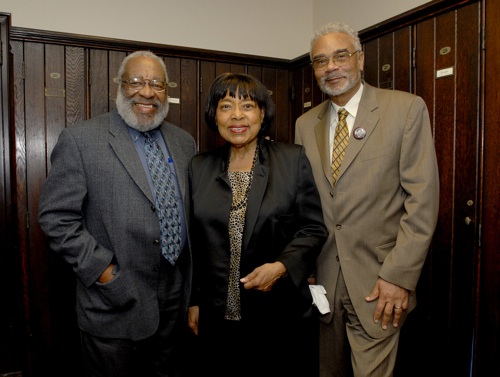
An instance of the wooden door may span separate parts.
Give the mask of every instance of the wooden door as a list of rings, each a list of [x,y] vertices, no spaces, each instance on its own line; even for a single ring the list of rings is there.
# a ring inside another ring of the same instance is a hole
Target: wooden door
[[[429,109],[440,173],[440,206],[438,223],[430,250],[417,289],[418,305],[403,328],[396,372],[396,376],[469,376],[473,368],[475,345],[479,230],[478,221],[480,191],[480,134],[481,12],[480,2],[476,2],[397,30],[365,43],[365,79],[369,83],[376,86],[413,92],[424,99]]]
[[[15,204],[13,196],[15,175],[13,154],[13,148],[11,142],[13,136],[12,87],[12,57],[9,46],[11,23],[10,14],[0,12],[0,295],[1,299],[0,322],[0,375],[10,375],[14,376],[22,370],[27,339],[24,335],[24,321],[22,307],[23,293],[21,279],[21,263],[16,240],[16,221]]]

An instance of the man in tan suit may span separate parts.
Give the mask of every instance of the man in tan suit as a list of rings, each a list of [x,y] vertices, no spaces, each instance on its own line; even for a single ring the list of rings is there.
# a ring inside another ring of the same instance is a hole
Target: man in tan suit
[[[392,376],[396,359],[400,329],[409,312],[416,307],[415,290],[428,250],[437,221],[439,194],[438,170],[428,111],[422,98],[408,93],[375,88],[362,81],[364,56],[356,30],[345,24],[328,24],[317,32],[311,44],[311,59],[317,83],[329,99],[301,116],[296,123],[296,143],[304,145],[312,166],[315,179],[321,198],[325,222],[330,233],[317,262],[316,284],[324,285],[331,312],[320,317],[320,377],[343,376]],[[339,162],[332,161],[332,155],[342,157],[343,153],[335,140],[336,127],[339,122],[337,112],[341,109],[347,110],[348,139],[343,160]]]

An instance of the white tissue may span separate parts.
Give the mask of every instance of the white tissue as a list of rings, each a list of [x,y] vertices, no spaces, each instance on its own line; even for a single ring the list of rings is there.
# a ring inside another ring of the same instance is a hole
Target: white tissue
[[[318,309],[321,314],[323,314],[330,313],[330,309],[328,301],[326,297],[326,292],[325,288],[321,285],[309,285],[310,290],[313,300],[313,305],[315,305]]]

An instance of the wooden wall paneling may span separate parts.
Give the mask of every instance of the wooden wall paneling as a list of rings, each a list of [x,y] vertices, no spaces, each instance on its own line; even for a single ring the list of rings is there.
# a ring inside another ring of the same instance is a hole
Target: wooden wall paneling
[[[230,72],[237,73],[246,73],[247,68],[245,64],[231,64],[230,67]]]
[[[275,140],[280,141],[294,143],[294,135],[292,131],[294,124],[291,120],[291,114],[290,109],[291,103],[290,99],[289,78],[289,74],[287,70],[281,69],[276,69],[276,98],[275,100],[277,117],[276,124],[276,129]]]
[[[33,346],[36,351],[35,355],[34,366],[39,367],[47,363],[51,350],[51,331],[50,306],[46,304],[49,290],[50,262],[49,256],[43,248],[31,246],[43,244],[39,227],[35,226],[36,222],[38,197],[40,186],[43,182],[40,171],[44,177],[46,168],[45,123],[45,49],[43,44],[37,43],[24,43],[24,64],[25,78],[24,85],[26,93],[25,100],[25,122],[24,126],[25,138],[18,139],[25,147],[23,152],[20,142],[17,146],[19,153],[25,154],[17,160],[17,168],[24,170],[23,174],[18,174],[17,179],[18,188],[24,187],[23,193],[18,189],[18,195],[19,211],[24,206],[27,217],[26,230],[28,234],[23,234],[25,245],[20,251],[28,256],[28,287],[30,299],[30,318]]]
[[[412,76],[412,45],[411,41],[412,35],[410,26],[408,26],[382,36],[379,38],[363,42],[363,48],[365,57],[364,80],[369,84],[383,88],[403,90],[403,91],[412,92],[411,80]]]
[[[261,81],[262,81],[262,72],[263,68],[260,66],[248,65],[247,67],[247,71],[246,73],[255,77]]]
[[[303,78],[302,67],[296,67],[290,71],[289,85],[290,89],[290,117],[290,121],[292,137],[292,140],[294,140],[295,134],[295,121],[302,113],[303,105],[302,107]]]
[[[475,240],[474,225],[465,225],[465,212],[475,205],[475,192],[477,185],[478,72],[477,63],[463,58],[461,50],[478,52],[479,44],[478,38],[479,32],[477,4],[456,10],[416,24],[416,58],[415,79],[416,93],[424,98],[430,111],[440,172],[440,210],[438,224],[431,249],[418,288],[419,305],[415,314],[422,319],[415,327],[414,339],[427,332],[432,341],[429,350],[433,354],[440,353],[439,360],[447,361],[435,364],[443,368],[442,373],[457,376],[467,375],[471,359],[474,307],[474,244]],[[471,195],[472,206],[462,197],[468,190]],[[453,69],[452,75],[445,75],[445,69]],[[472,59],[477,59],[477,54],[471,53]],[[439,71],[444,77],[435,77]],[[461,23],[469,23],[468,28]]]
[[[178,126],[190,133],[196,139],[199,123],[198,119],[199,109],[199,75],[198,60],[194,59],[181,59],[180,82],[180,107],[181,111],[180,118],[180,122]]]
[[[412,92],[412,65],[413,54],[412,31],[412,26],[408,26],[393,32],[393,49],[394,53],[393,66],[393,80],[394,82],[393,89]]]
[[[440,179],[440,191],[441,195],[438,222],[435,234],[416,290],[418,302],[416,309],[409,317],[407,325],[403,326],[400,348],[402,370],[412,359],[421,360],[421,363],[415,363],[415,377],[427,370],[432,363],[438,366],[436,373],[440,373],[444,367],[441,362],[437,362],[435,355],[446,354],[448,349],[446,331],[449,322],[448,315],[448,289],[450,277],[449,262],[451,230],[448,226],[451,213],[446,212],[450,207],[449,202],[450,190],[447,186],[447,182]],[[416,45],[415,56],[415,93],[423,98],[427,105],[434,135],[436,135],[435,127],[434,80],[435,65],[434,58],[434,18],[415,24]],[[437,150],[439,172],[451,172],[449,164],[444,164],[442,155],[447,155],[443,146],[443,150]],[[417,353],[412,355],[416,349]]]
[[[291,107],[290,112],[291,116],[290,123],[291,128],[290,133],[292,142],[294,139],[295,123],[298,117],[324,101],[326,97],[322,92],[319,87],[314,76],[310,61],[308,54],[300,58],[300,60],[294,68],[289,70],[290,80],[290,105]]]
[[[500,140],[499,126],[500,120],[500,63],[500,40],[498,36],[500,32],[500,2],[496,0],[486,0],[481,3],[485,5],[482,16],[485,21],[485,48],[483,52],[483,62],[484,70],[482,76],[484,102],[481,107],[484,112],[484,118],[483,129],[481,133],[484,144],[482,167],[483,184],[480,199],[482,211],[481,228],[480,299],[478,322],[479,327],[477,335],[478,348],[476,354],[477,359],[475,376],[500,376],[500,317],[499,313],[500,303],[500,231],[500,166],[499,162]]]
[[[171,122],[171,123],[181,127],[181,105],[180,101],[181,85],[181,59],[174,57],[163,57],[166,66],[169,79],[169,84],[167,89],[170,103],[169,106],[169,111],[167,117],[167,121]],[[196,134],[193,134],[193,137],[196,137]]]
[[[378,87],[379,85],[379,39],[375,39],[363,43],[364,59],[364,66],[363,79],[370,85]]]
[[[209,129],[206,124],[204,116],[205,112],[205,104],[209,89],[216,76],[216,63],[202,60],[200,63],[200,84],[199,97],[200,105],[198,110],[198,114],[200,121],[198,129],[198,135],[199,151],[202,152],[212,149],[216,142],[218,135],[217,131]]]
[[[454,87],[455,97],[454,104],[456,135],[455,142],[455,165],[454,174],[455,178],[454,211],[454,241],[455,247],[452,278],[453,282],[451,311],[453,314],[450,333],[451,351],[454,359],[458,356],[460,363],[455,362],[458,375],[467,375],[467,369],[473,364],[476,345],[474,344],[476,330],[475,326],[477,291],[478,242],[480,230],[478,226],[479,168],[480,159],[479,154],[481,142],[479,136],[481,115],[480,110],[480,85],[481,33],[480,3],[478,2],[449,12],[453,17],[455,46],[453,51],[455,59],[455,70]],[[438,36],[437,43],[441,41]]]
[[[109,78],[109,74],[108,51],[99,49],[89,49],[89,67],[88,92],[90,108],[88,111],[87,119],[106,113],[109,109],[108,106],[109,90],[108,86]]]
[[[379,43],[378,45],[379,49],[378,56],[379,82],[378,86],[381,88],[390,89],[394,89],[395,72],[394,67],[394,55],[397,54],[394,50],[394,33],[390,33],[386,35],[379,38]]]
[[[231,67],[232,69],[232,65],[229,63],[223,62],[219,62],[217,63],[216,64],[216,70],[215,75],[216,77],[224,73],[228,72],[232,72]]]
[[[453,163],[454,123],[453,119],[446,120],[444,112],[436,107],[442,107],[442,103],[436,104],[435,72],[436,68],[435,55],[435,33],[436,25],[435,18],[416,24],[416,66],[415,70],[416,86],[416,94],[421,96],[425,101],[429,111],[433,129],[440,176],[440,204],[438,222],[433,241],[417,288],[418,304],[413,323],[415,324],[411,338],[420,342],[420,347],[429,342],[418,359],[423,360],[436,360],[434,355],[440,354],[440,359],[445,362],[436,364],[438,368],[437,373],[444,373],[449,363],[449,344],[448,331],[450,324],[450,314],[449,310],[451,277],[450,265],[453,248],[452,210],[453,186]],[[426,362],[425,368],[430,366]]]
[[[322,101],[317,102],[314,93],[314,88],[317,87],[317,84],[314,76],[312,67],[309,65],[305,65],[302,70],[302,80],[303,82],[299,98],[301,98],[300,106],[301,112],[300,110],[299,116],[306,112],[310,110]]]
[[[261,81],[267,89],[275,106],[276,106],[278,93],[277,85],[276,68],[262,67],[262,76]],[[280,114],[276,112],[275,121],[273,125],[267,130],[267,134],[272,138],[270,139],[276,140],[277,130],[278,125],[280,116]]]
[[[44,254],[49,261],[49,269],[47,278],[48,290],[44,293],[48,311],[47,316],[50,352],[44,360],[44,370],[50,370],[55,374],[62,374],[73,366],[78,365],[79,335],[77,330],[75,310],[75,277],[73,271],[59,256],[52,253],[47,244]],[[66,82],[66,52],[64,46],[59,45],[45,44],[45,127],[44,132],[46,137],[45,164],[47,173],[50,168],[49,157],[61,131],[66,127],[66,107],[67,103]],[[38,212],[30,227],[36,235],[36,241],[32,242],[34,236],[30,236],[30,254],[36,250],[31,245],[43,245],[45,240],[37,221]],[[35,191],[36,199],[36,204],[38,208],[38,197],[41,187],[46,177],[46,171],[38,173],[37,178],[38,186],[30,185]]]
[[[64,46],[47,44],[45,47],[45,99],[46,127],[45,126],[46,148],[45,154],[48,161],[59,134],[66,126],[66,78],[65,55],[65,50]],[[50,163],[46,163],[47,171],[50,169]],[[45,180],[46,173],[43,177]]]
[[[66,83],[65,87],[66,93],[66,126],[70,126],[86,119],[87,119],[87,102],[87,70],[88,66],[86,50],[81,47],[65,46],[66,64]],[[55,140],[50,140],[50,144],[53,146],[55,144]],[[55,137],[59,136],[54,131]],[[52,133],[52,130],[48,129]]]
[[[109,63],[108,86],[109,95],[108,98],[108,107],[109,111],[116,109],[116,101],[117,91],[119,87],[120,83],[119,84],[118,70],[121,63],[126,56],[126,52],[122,51],[109,51],[109,57],[108,55]]]
[[[16,186],[12,184],[15,171],[11,170],[13,163],[12,153],[15,149],[13,141],[13,121],[14,117],[12,91],[13,85],[13,66],[11,48],[9,44],[11,21],[10,14],[0,14],[0,42],[2,46],[0,53],[0,152],[0,285],[0,297],[2,297],[2,308],[0,312],[0,374],[6,374],[21,371],[26,351],[23,346],[25,342],[23,322],[21,264],[16,239],[16,224],[13,199],[13,192]]]
[[[17,251],[19,255],[21,267],[20,273],[22,294],[23,328],[23,340],[26,344],[25,362],[28,367],[32,362],[32,344],[31,339],[32,331],[30,322],[31,318],[31,305],[29,283],[30,274],[29,263],[29,257],[27,251],[27,210],[25,205],[26,201],[25,163],[26,159],[25,154],[25,141],[26,137],[25,126],[25,99],[24,76],[24,43],[12,41],[11,46],[13,58],[14,114],[15,131],[10,145],[15,149],[15,165],[12,173],[14,177],[15,183],[13,190],[14,201],[13,205],[16,212],[16,224]]]

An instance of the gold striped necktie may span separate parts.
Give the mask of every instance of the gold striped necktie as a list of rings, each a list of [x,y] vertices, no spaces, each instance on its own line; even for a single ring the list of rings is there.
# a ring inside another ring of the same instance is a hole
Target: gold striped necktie
[[[345,154],[345,150],[347,146],[349,138],[349,133],[348,126],[346,120],[347,115],[349,114],[347,110],[343,109],[339,109],[338,114],[338,123],[336,128],[333,148],[332,157],[332,166],[333,184],[336,185],[336,183],[340,168]]]

